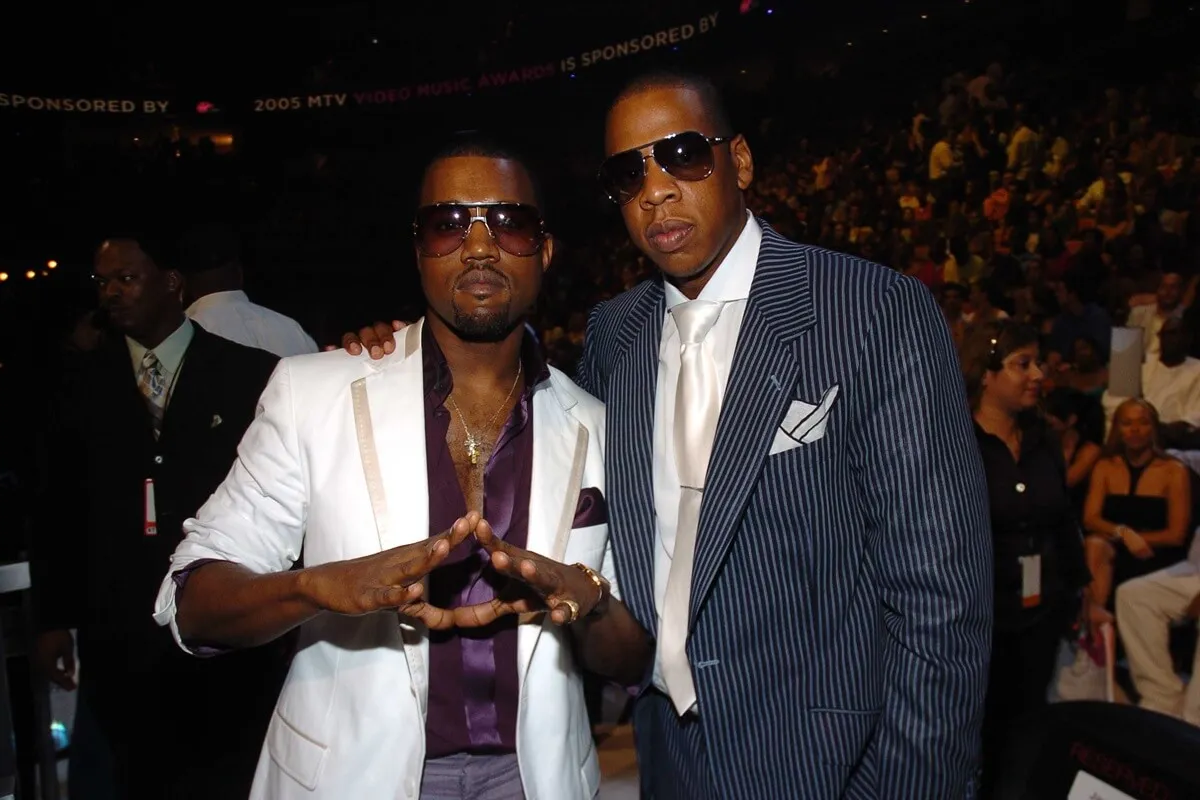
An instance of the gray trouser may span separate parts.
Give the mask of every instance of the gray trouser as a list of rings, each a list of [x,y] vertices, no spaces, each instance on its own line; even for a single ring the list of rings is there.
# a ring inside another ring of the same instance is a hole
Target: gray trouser
[[[481,755],[457,754],[450,756],[425,761],[420,796],[420,800],[524,800],[524,793],[516,754],[500,755]]]

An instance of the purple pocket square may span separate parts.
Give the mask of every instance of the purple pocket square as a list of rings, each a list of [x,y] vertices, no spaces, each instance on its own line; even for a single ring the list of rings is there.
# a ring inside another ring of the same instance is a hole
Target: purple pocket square
[[[601,491],[593,486],[581,490],[573,523],[571,528],[576,529],[607,523],[607,508],[606,501]]]

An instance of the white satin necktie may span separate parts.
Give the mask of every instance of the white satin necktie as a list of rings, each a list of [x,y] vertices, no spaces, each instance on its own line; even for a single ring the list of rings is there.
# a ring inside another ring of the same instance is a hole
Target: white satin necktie
[[[698,525],[704,486],[720,410],[720,393],[715,360],[703,347],[703,340],[718,320],[723,304],[693,299],[670,309],[680,336],[681,352],[673,426],[675,460],[681,489],[678,521],[666,591],[658,645],[663,679],[677,712],[682,715],[696,703],[696,692],[686,649],[692,575]]]

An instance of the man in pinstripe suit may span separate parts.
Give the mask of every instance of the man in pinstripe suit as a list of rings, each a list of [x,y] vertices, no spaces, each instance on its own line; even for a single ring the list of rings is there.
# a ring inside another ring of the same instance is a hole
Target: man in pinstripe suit
[[[879,798],[910,800],[973,797],[991,630],[992,555],[983,474],[950,335],[932,296],[920,283],[859,259],[790,242],[748,214],[742,193],[754,177],[751,149],[733,130],[711,83],[693,76],[662,74],[637,79],[621,93],[609,112],[602,182],[621,210],[633,242],[660,267],[661,275],[599,306],[591,313],[577,382],[606,403],[610,535],[627,605],[645,629],[658,632],[655,668],[639,688],[634,717],[643,795],[654,800]],[[387,325],[343,338],[343,346],[379,357],[394,343]],[[697,307],[706,318],[699,336],[683,321]]]
[[[655,668],[633,710],[644,797],[659,798],[952,798],[972,795],[991,632],[991,550],[983,474],[951,339],[931,294],[914,280],[856,258],[790,242],[748,214],[742,192],[753,180],[753,160],[746,140],[732,129],[713,85],[691,75],[656,74],[631,82],[609,110],[602,182],[620,209],[633,242],[659,267],[662,275],[598,306],[590,316],[578,381],[607,404],[611,536],[627,603],[642,624],[659,635]],[[692,424],[701,401],[693,384],[697,359],[705,359],[719,407],[715,422]],[[713,309],[695,355],[689,355],[678,314],[694,303]],[[707,457],[707,470],[687,481],[691,459]],[[699,493],[698,523],[686,511],[688,493]],[[691,456],[681,459],[680,438],[688,438]],[[712,449],[690,446],[708,434]]]

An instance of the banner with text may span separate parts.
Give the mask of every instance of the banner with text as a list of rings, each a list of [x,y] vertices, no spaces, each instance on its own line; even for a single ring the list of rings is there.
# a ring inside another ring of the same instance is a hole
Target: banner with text
[[[720,12],[714,11],[667,28],[647,32],[539,63],[487,71],[477,75],[448,76],[440,79],[382,87],[351,89],[336,92],[267,94],[252,98],[248,112],[269,113],[362,108],[387,108],[429,98],[441,98],[532,84],[563,75],[573,79],[599,65],[663,49],[678,47],[716,30]],[[125,98],[70,96],[47,96],[0,91],[0,112],[16,111],[122,115],[161,115],[219,110],[207,101],[195,105],[162,98]]]

